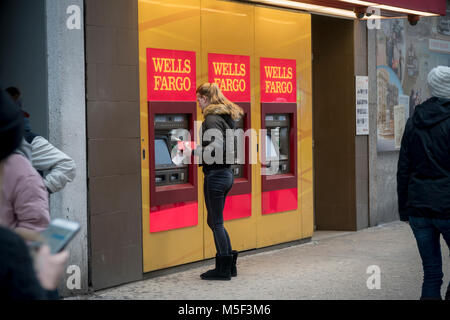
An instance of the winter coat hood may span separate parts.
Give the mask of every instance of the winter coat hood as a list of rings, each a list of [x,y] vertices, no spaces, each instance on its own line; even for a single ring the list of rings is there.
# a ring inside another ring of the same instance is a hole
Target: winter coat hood
[[[432,127],[450,117],[450,100],[448,99],[434,97],[429,99],[423,103],[417,106],[414,112],[413,119],[414,125],[418,128],[427,128]]]
[[[22,143],[14,152],[14,153],[19,154],[23,156],[29,160],[31,163],[32,161],[32,145],[28,143],[24,138],[22,141]]]
[[[232,129],[235,128],[235,121],[232,119],[231,114],[231,110],[226,106],[222,104],[210,104],[203,110],[203,114],[205,118],[209,115],[220,115],[227,123]]]

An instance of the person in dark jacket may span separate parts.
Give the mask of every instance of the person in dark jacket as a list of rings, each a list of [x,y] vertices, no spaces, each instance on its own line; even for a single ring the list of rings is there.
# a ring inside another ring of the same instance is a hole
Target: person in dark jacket
[[[450,248],[450,67],[439,66],[431,71],[428,76],[428,83],[432,97],[415,108],[414,115],[408,119],[402,139],[398,163],[397,180],[398,205],[400,220],[409,222],[417,243],[423,266],[424,276],[422,288],[421,299],[441,299],[441,288],[443,281],[440,234]],[[446,299],[450,299],[450,283],[447,288]]]
[[[197,88],[197,100],[205,118],[202,124],[202,166],[204,174],[204,193],[207,212],[207,222],[213,233],[216,249],[216,268],[202,274],[201,278],[205,280],[228,280],[237,275],[236,263],[238,252],[232,249],[230,238],[224,226],[223,212],[227,195],[231,189],[234,181],[231,165],[234,160],[234,149],[229,143],[234,144],[234,139],[227,139],[227,135],[235,129],[235,122],[243,116],[243,110],[225,97],[215,83],[205,83]]]
[[[28,248],[23,238],[11,230],[0,227],[0,301],[11,300],[49,299],[54,297],[53,291],[56,287],[63,273],[63,269],[69,253],[65,251],[55,255],[50,255],[50,248],[44,244],[36,254],[33,261]],[[24,128],[22,114],[7,93],[0,88],[0,205],[2,201],[3,172],[4,168],[3,163],[22,142]],[[34,236],[38,236],[32,232],[26,233],[22,231],[21,235]]]

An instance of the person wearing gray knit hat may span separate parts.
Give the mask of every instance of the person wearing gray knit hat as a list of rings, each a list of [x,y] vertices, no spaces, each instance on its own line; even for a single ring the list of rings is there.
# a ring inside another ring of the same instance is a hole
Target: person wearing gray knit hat
[[[430,90],[431,95],[434,97],[442,98],[446,99],[450,99],[450,67],[442,66],[438,66],[430,71],[428,75],[428,83]]]
[[[448,247],[450,247],[450,150],[450,67],[439,66],[430,71],[428,78],[428,83],[432,97],[415,107],[414,114],[407,120],[402,140],[397,169],[397,195],[400,220],[408,221],[414,235],[420,255],[424,274],[420,299],[425,300],[442,300],[441,289],[443,282],[443,275],[440,235],[442,236]],[[445,299],[450,301],[450,283],[448,283]]]

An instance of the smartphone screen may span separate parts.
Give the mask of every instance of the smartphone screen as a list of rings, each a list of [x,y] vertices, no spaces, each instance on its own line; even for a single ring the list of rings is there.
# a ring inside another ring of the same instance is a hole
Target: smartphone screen
[[[80,229],[80,225],[78,223],[66,220],[60,219],[54,219],[50,224],[48,228],[44,230],[41,234],[44,238],[49,246],[52,254],[58,253],[65,248],[65,247]]]

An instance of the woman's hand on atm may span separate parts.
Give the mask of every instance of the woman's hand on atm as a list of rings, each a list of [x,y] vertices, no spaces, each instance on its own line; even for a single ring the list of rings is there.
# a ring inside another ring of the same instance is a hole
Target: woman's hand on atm
[[[196,148],[196,143],[193,141],[178,141],[178,149],[181,150],[195,150]]]

